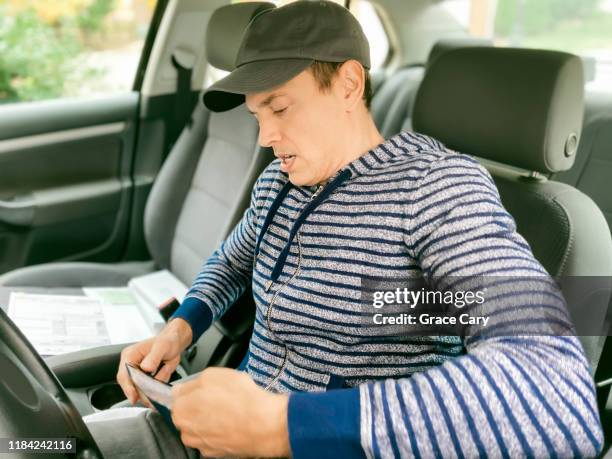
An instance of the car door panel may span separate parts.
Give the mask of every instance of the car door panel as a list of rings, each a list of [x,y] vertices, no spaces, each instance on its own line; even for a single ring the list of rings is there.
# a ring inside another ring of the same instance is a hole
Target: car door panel
[[[113,261],[119,258],[124,246],[129,216],[132,187],[131,172],[139,98],[138,93],[133,92],[97,100],[58,100],[1,107],[0,112],[0,250],[0,273],[20,266],[57,260],[80,259],[103,261]]]

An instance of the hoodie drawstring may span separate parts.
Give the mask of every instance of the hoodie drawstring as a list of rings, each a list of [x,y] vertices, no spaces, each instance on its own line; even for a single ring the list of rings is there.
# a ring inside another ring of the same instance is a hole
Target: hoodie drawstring
[[[281,252],[272,271],[271,279],[274,283],[278,279],[283,269],[293,240],[306,218],[316,209],[316,207],[344,182],[352,176],[350,169],[345,169],[340,173],[330,182],[325,187],[313,200],[308,203],[293,225],[290,231],[288,240]],[[273,202],[265,219],[255,247],[255,258],[258,256],[260,245],[278,209],[293,185],[288,181],[281,190]]]

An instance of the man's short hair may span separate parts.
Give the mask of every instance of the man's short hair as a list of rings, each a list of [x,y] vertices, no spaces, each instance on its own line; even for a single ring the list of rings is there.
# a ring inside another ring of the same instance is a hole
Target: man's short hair
[[[339,68],[344,63],[340,62],[328,62],[314,61],[309,68],[322,91],[328,91],[331,87],[331,83]],[[372,94],[371,78],[368,69],[364,69],[365,77],[363,99],[367,109],[369,110],[371,104]]]

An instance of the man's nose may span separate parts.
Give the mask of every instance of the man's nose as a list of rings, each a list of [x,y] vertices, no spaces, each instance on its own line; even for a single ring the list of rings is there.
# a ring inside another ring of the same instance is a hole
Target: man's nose
[[[272,147],[274,143],[278,142],[280,139],[280,132],[276,123],[268,121],[264,122],[259,122],[259,137],[258,141],[261,147]]]

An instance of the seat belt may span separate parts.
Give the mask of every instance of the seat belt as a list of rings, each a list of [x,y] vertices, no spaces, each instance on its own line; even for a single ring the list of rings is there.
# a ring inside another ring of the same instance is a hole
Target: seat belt
[[[171,56],[171,61],[173,66],[177,72],[177,78],[176,89],[173,102],[172,118],[167,120],[166,153],[170,152],[174,144],[185,126],[190,125],[192,121],[191,116],[198,96],[192,96],[191,85],[191,81],[195,63],[195,53],[189,49],[177,47]]]

